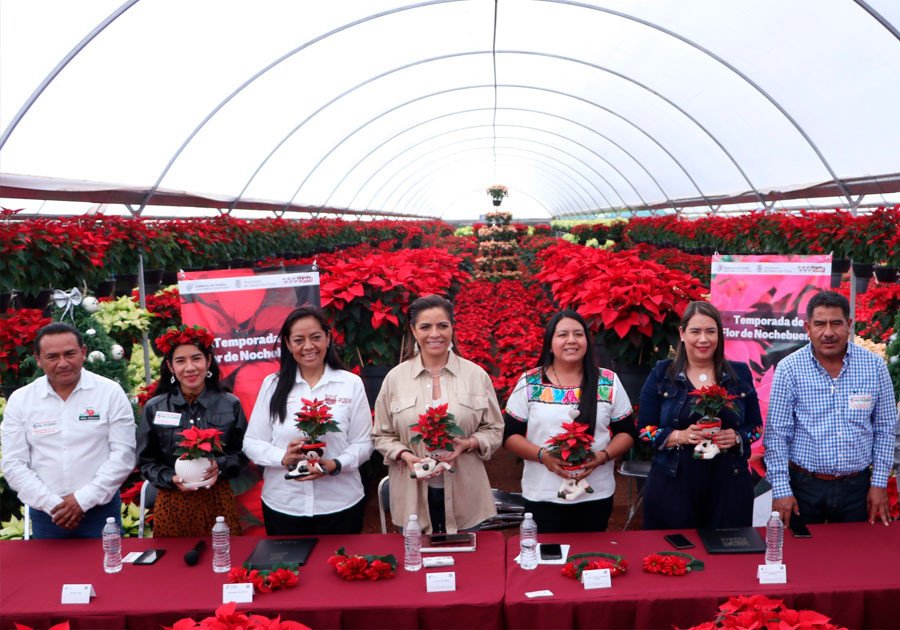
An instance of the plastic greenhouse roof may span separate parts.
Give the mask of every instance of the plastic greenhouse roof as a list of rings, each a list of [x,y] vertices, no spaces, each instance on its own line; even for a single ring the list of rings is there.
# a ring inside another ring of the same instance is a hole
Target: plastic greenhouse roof
[[[900,31],[900,3],[896,0],[614,0],[594,3],[559,0],[303,1],[151,0],[3,0],[0,6],[0,201],[6,207],[31,206],[8,199],[72,200],[79,213],[90,203],[128,204],[119,210],[143,214],[211,208],[249,214],[342,212],[473,218],[491,208],[486,186],[502,182],[512,191],[504,206],[518,217],[573,217],[605,212],[710,211],[733,208],[874,204],[900,200]]]

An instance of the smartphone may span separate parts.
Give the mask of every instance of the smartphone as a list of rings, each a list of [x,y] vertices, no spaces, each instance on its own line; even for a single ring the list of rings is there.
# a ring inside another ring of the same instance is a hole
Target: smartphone
[[[148,549],[142,553],[139,557],[135,559],[133,564],[138,565],[149,565],[153,564],[165,554],[165,549]]]
[[[676,549],[686,549],[696,547],[688,538],[681,534],[671,534],[664,537],[665,540]]]
[[[472,534],[431,534],[430,541],[431,546],[452,546],[466,544],[471,544],[472,540]]]
[[[811,534],[805,523],[799,519],[796,515],[792,515],[790,521],[789,526],[793,536],[797,538],[810,538]]]
[[[560,544],[552,544],[542,543],[540,546],[540,556],[542,560],[558,560],[562,559],[562,549]]]

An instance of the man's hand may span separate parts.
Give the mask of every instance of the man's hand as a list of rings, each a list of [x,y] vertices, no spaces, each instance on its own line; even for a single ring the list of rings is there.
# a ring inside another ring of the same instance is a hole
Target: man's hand
[[[75,529],[80,523],[84,516],[84,512],[72,493],[63,497],[63,500],[51,510],[51,515],[53,523],[60,527],[70,530]]]
[[[869,516],[869,523],[874,524],[879,518],[887,527],[890,523],[889,502],[886,488],[875,487],[871,486],[867,496],[867,508]]]
[[[785,527],[789,527],[790,519],[792,514],[800,515],[799,506],[796,499],[792,496],[775,499],[773,501],[772,511],[778,511]]]

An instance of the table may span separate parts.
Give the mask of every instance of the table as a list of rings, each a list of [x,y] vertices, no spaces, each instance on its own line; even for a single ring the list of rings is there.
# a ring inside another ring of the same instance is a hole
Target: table
[[[411,574],[402,569],[403,540],[400,535],[321,536],[306,565],[300,569],[298,587],[254,596],[253,604],[240,604],[238,610],[299,621],[317,629],[342,627],[365,628],[399,628],[502,627],[502,603],[504,591],[505,543],[500,532],[479,532],[477,552],[453,554],[456,566],[429,571],[457,571],[457,592],[426,593],[425,570]],[[152,566],[125,565],[120,574],[107,575],[103,572],[101,540],[31,541],[0,542],[0,629],[12,628],[13,621],[43,628],[60,621],[71,620],[71,628],[158,628],[188,615],[197,620],[212,615],[222,601],[222,588],[227,574],[213,574],[209,547],[195,567],[186,566],[182,558],[198,539],[123,539],[123,553],[154,547],[167,549],[167,554]],[[342,545],[351,554],[394,554],[400,564],[395,578],[373,582],[345,582],[325,560]],[[98,595],[87,605],[61,605],[60,600],[63,583],[92,583]],[[260,537],[233,537],[232,560],[236,567],[247,558]]]
[[[756,579],[756,566],[764,562],[763,554],[733,555],[710,555],[704,551],[696,531],[682,531],[698,547],[685,551],[706,562],[706,569],[680,578],[643,573],[641,559],[655,551],[672,550],[662,537],[671,531],[641,531],[594,534],[540,534],[539,541],[571,544],[570,554],[594,551],[621,554],[630,563],[627,574],[612,579],[613,588],[585,591],[580,583],[562,575],[560,566],[540,565],[535,571],[523,571],[513,560],[518,553],[518,536],[508,540],[505,612],[506,626],[513,628],[657,628],[686,627],[713,619],[719,607],[729,596],[760,594],[783,600],[787,606],[797,609],[811,609],[832,617],[833,623],[852,628],[897,628],[900,623],[900,521],[888,527],[863,523],[823,525],[810,525],[812,539],[794,539],[786,532],[784,550],[788,584],[760,586]],[[528,599],[525,592],[550,589],[555,597]]]

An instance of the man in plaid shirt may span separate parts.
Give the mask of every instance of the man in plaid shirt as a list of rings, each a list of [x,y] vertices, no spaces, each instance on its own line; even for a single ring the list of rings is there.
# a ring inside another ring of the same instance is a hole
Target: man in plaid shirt
[[[807,307],[805,327],[810,343],[782,360],[776,368],[771,391],[764,439],[767,474],[773,488],[773,510],[779,512],[786,525],[794,513],[808,523],[864,521],[890,523],[886,483],[893,463],[894,438],[898,420],[892,384],[885,362],[875,354],[849,341],[852,329],[848,299],[838,293],[827,291],[813,296]]]

